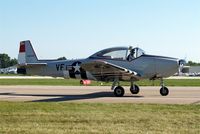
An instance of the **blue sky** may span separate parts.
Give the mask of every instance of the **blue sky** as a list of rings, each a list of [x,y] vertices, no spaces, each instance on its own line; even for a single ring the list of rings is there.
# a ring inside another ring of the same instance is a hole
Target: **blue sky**
[[[17,57],[19,44],[20,40],[31,40],[34,47],[39,58],[57,58],[63,56],[67,57],[68,59],[77,58],[85,58],[99,50],[110,47],[117,46],[131,46],[129,45],[140,47],[149,54],[170,56],[180,58],[186,58],[200,63],[200,0],[0,0],[0,53],[8,53],[12,58]]]

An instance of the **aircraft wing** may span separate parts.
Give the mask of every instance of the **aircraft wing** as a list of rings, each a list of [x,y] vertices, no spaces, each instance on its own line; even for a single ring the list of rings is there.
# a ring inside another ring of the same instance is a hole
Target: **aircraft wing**
[[[116,78],[118,78],[120,80],[128,80],[132,79],[136,80],[136,81],[140,79],[141,75],[136,72],[132,70],[127,69],[123,67],[113,64],[112,63],[101,60],[96,60],[86,63],[82,63],[81,66],[83,69],[89,72],[98,80],[112,80]]]

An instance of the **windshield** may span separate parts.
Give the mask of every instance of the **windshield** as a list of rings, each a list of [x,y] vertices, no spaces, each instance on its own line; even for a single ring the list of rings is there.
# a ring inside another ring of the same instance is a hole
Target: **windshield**
[[[138,48],[133,48],[133,50],[130,46],[129,51],[129,53],[127,57],[127,60],[130,61],[131,61],[136,58],[140,57],[140,56],[145,54],[145,52],[141,49],[137,47]]]
[[[142,49],[138,48],[134,48],[136,52],[136,58],[141,56],[142,55],[146,54],[145,53]]]

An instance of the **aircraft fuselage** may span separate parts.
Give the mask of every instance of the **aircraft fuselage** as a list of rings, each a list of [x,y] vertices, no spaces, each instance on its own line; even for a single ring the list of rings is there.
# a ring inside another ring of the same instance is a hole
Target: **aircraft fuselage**
[[[110,63],[126,68],[130,70],[134,70],[140,73],[141,74],[141,79],[152,79],[157,78],[168,77],[174,74],[178,71],[179,66],[178,61],[178,59],[166,57],[148,55],[144,55],[142,56],[137,58],[132,61],[129,62],[125,60],[109,60],[111,59],[104,60]],[[54,61],[38,61],[40,62],[44,62],[48,64],[45,66],[40,66],[32,68],[33,67],[27,67],[26,69],[26,74],[37,75],[47,76],[58,77],[70,78],[79,79],[99,80],[101,79],[97,79],[89,72],[80,67],[82,63],[85,63],[90,62],[96,60],[100,60],[98,59],[88,58],[86,59],[69,60],[65,60],[59,61],[60,60]],[[130,78],[127,78],[122,76],[119,80],[130,81]],[[102,67],[102,69],[98,71],[104,71]],[[103,79],[100,80],[103,81]]]

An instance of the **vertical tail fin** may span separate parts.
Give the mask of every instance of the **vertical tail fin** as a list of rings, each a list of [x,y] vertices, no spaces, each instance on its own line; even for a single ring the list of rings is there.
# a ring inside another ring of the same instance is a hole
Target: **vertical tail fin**
[[[19,52],[18,57],[18,62],[19,64],[34,63],[38,62],[38,59],[32,46],[30,41],[28,40],[26,41],[21,41],[20,44]]]

